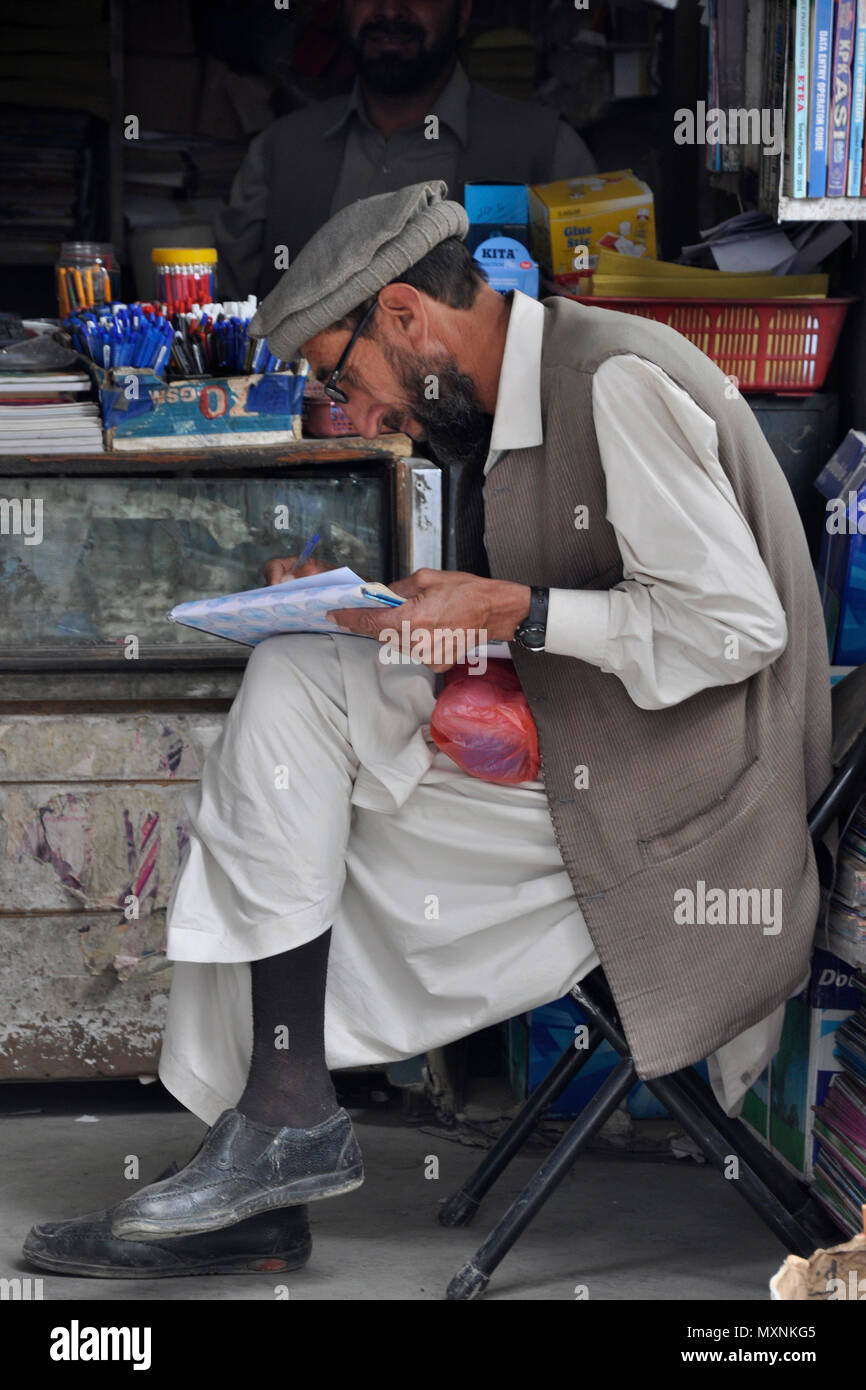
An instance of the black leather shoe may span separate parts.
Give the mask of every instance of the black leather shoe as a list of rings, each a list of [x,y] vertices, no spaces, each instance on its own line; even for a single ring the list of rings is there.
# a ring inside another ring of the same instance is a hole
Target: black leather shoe
[[[296,1270],[309,1261],[312,1243],[306,1207],[298,1206],[250,1218],[229,1229],[190,1237],[143,1242],[115,1238],[111,1233],[112,1208],[70,1219],[34,1225],[27,1237],[21,1253],[35,1267],[63,1275],[121,1279],[162,1278],[212,1274],[266,1274]]]
[[[361,1185],[364,1176],[362,1158],[348,1113],[342,1108],[326,1121],[310,1129],[270,1128],[248,1119],[233,1108],[223,1112],[206,1136],[199,1150],[177,1175],[139,1190],[113,1208],[112,1234],[126,1240],[150,1241],[220,1230],[275,1208],[288,1207],[346,1193]]]

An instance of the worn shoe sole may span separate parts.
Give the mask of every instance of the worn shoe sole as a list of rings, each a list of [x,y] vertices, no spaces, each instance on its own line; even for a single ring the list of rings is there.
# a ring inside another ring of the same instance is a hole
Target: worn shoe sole
[[[22,1253],[31,1265],[49,1272],[76,1277],[91,1277],[111,1279],[182,1278],[190,1276],[258,1274],[296,1271],[309,1261],[311,1248],[308,1244],[283,1252],[264,1257],[253,1257],[245,1261],[234,1255],[197,1264],[160,1269],[117,1266],[90,1265],[60,1258],[52,1258],[50,1254],[33,1249],[26,1241]]]
[[[345,1194],[361,1186],[364,1180],[363,1162],[334,1175],[315,1175],[298,1179],[286,1185],[240,1201],[231,1209],[173,1224],[169,1230],[165,1223],[152,1222],[141,1216],[118,1217],[112,1223],[112,1233],[118,1238],[145,1242],[198,1234],[230,1227],[258,1214],[275,1209],[300,1205]]]

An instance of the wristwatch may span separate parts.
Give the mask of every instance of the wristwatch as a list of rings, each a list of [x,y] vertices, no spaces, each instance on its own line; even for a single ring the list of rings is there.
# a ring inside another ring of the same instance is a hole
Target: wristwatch
[[[518,626],[514,634],[513,641],[525,649],[534,652],[539,652],[545,650],[546,631],[549,597],[549,588],[533,587],[531,589],[531,598],[529,614]]]

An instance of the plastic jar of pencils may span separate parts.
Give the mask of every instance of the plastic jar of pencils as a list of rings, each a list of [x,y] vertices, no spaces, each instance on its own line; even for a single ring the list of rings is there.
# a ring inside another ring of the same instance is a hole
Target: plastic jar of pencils
[[[166,305],[168,314],[189,312],[193,304],[203,305],[215,302],[217,255],[215,248],[180,248],[153,248],[151,255],[156,277],[155,294],[157,301]]]
[[[60,255],[55,267],[56,286],[60,319],[64,319],[72,311],[118,300],[120,292],[120,273],[113,247],[110,243],[66,242],[61,244]]]

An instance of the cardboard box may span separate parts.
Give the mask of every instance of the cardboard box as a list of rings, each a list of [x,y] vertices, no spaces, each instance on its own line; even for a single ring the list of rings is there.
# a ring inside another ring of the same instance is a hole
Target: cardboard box
[[[815,487],[826,500],[824,521],[817,572],[826,627],[830,662],[839,666],[858,665],[866,661],[866,433],[850,430],[815,481]]]
[[[183,379],[166,382],[148,369],[121,367],[106,371],[89,362],[88,367],[98,383],[103,420],[105,447],[114,450],[230,447],[278,444],[301,438],[301,410],[305,378],[289,372]]]
[[[575,253],[578,247],[587,247],[589,271],[594,269],[599,249],[603,247],[631,256],[656,257],[656,241],[653,193],[630,169],[603,174],[591,174],[530,188],[531,245],[535,259],[564,284],[574,284],[587,269],[575,269]]]
[[[801,995],[787,1002],[782,1036],[776,1057],[745,1097],[741,1117],[779,1158],[799,1175],[811,1176],[818,1149],[813,1134],[814,1107],[823,1104],[833,1076],[843,1068],[834,1054],[834,1032],[857,1008],[861,998],[851,982],[852,968],[823,948],[816,948],[809,986]]]
[[[473,253],[480,244],[493,236],[511,237],[524,245],[529,246],[529,191],[527,186],[522,184],[502,184],[468,183],[464,186],[464,206],[470,221],[470,227],[466,240],[467,247]]]

